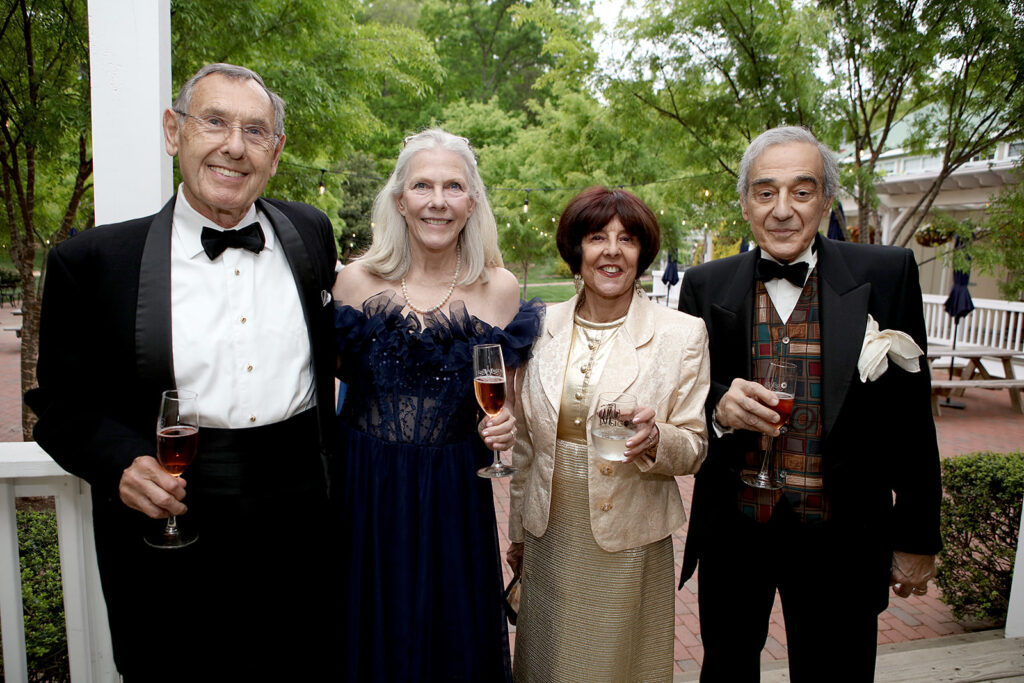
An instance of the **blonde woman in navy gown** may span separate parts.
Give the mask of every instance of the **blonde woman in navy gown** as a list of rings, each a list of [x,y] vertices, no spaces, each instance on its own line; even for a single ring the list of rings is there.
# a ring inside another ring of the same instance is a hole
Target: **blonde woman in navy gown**
[[[673,673],[674,569],[671,533],[685,521],[676,476],[695,473],[705,457],[707,438],[703,405],[709,386],[708,343],[703,321],[650,301],[635,283],[659,251],[659,225],[649,208],[629,192],[597,187],[585,191],[571,201],[561,216],[556,236],[559,251],[581,283],[578,295],[548,309],[544,330],[525,371],[515,411],[519,422],[513,464],[518,468],[511,485],[508,559],[514,570],[522,568],[522,591],[516,636],[515,675],[516,681],[671,681]],[[613,463],[600,459],[588,442],[588,419],[597,410],[596,399],[601,392],[630,393],[637,397],[637,433],[626,442],[626,462]]]
[[[468,141],[434,128],[407,138],[393,173],[374,203],[374,241],[367,254],[340,272],[334,292],[341,377],[348,387],[339,420],[342,449],[332,473],[332,494],[342,541],[342,652],[338,658],[342,679],[364,681],[503,681],[510,675],[507,627],[502,608],[502,581],[491,482],[476,475],[477,469],[490,463],[490,450],[511,448],[515,422],[507,408],[498,416],[481,421],[472,390],[474,344],[500,343],[507,367],[514,368],[524,362],[541,325],[543,305],[520,303],[517,279],[502,267],[495,224]]]

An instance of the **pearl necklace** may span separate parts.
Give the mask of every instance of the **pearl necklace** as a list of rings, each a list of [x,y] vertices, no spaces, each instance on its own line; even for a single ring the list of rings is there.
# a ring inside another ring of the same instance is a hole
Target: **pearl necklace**
[[[421,315],[426,315],[438,310],[448,301],[452,294],[457,283],[461,262],[461,246],[457,246],[457,261],[454,276],[446,294],[442,300],[437,304],[423,311],[412,303],[407,290],[407,286],[405,276],[402,276],[400,281],[402,293],[408,307],[413,311]]]

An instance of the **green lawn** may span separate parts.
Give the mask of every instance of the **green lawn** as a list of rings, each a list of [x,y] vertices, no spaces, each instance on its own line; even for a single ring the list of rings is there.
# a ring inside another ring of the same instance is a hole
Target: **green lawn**
[[[535,285],[527,283],[527,298],[531,299],[535,297],[539,297],[546,303],[556,303],[564,301],[572,297],[575,291],[573,285],[569,284],[539,284]]]

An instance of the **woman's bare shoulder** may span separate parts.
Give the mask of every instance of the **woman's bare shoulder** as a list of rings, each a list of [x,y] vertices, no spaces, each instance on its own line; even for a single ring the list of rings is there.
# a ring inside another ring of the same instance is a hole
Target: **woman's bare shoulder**
[[[358,306],[369,297],[386,289],[393,289],[391,283],[368,271],[361,262],[356,261],[346,267],[338,273],[332,293],[337,303],[353,306]]]

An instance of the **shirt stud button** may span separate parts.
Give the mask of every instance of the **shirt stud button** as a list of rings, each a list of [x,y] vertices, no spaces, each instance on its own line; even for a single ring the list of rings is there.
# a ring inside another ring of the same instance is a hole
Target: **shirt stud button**
[[[250,415],[249,418],[250,423],[254,423],[256,420],[256,416],[254,415]]]
[[[254,366],[252,364],[248,364],[250,365],[247,365],[247,370],[248,372],[252,372],[254,370]]]
[[[239,269],[235,269],[234,272],[235,275],[238,276],[240,275],[240,271]]]
[[[247,322],[247,318],[243,316],[240,320],[241,323],[244,324]]]

